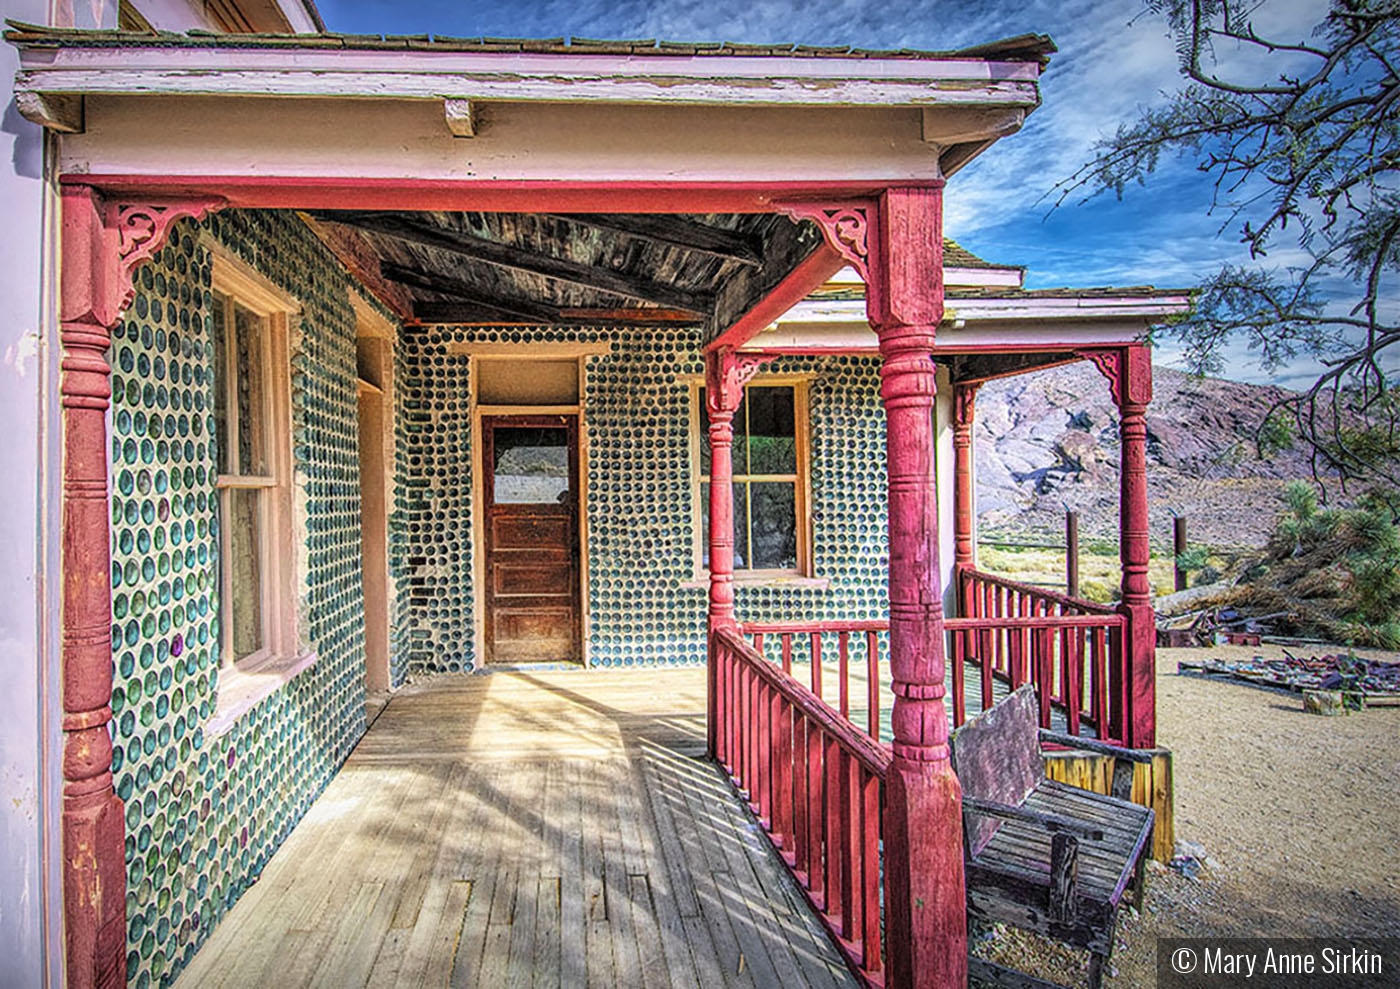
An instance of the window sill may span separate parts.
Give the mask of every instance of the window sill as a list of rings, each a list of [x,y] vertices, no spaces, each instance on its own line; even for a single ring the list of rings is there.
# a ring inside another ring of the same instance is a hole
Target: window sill
[[[733,579],[734,587],[757,587],[826,590],[830,588],[830,578],[809,577],[796,574],[764,573],[747,575],[736,573]],[[708,589],[710,581],[707,575],[681,582],[680,589]]]
[[[211,738],[220,736],[230,730],[237,720],[281,687],[315,665],[318,655],[313,651],[291,656],[272,656],[245,662],[241,665],[222,668],[219,672],[215,709],[204,729],[206,736]]]

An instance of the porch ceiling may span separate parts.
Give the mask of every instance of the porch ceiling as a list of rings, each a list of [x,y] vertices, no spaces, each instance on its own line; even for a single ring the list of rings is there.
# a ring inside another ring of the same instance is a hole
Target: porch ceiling
[[[313,224],[337,253],[355,257],[360,274],[378,275],[382,293],[407,321],[420,323],[639,324],[710,324],[717,318],[721,291],[732,297],[735,285],[752,285],[750,295],[783,278],[818,246],[821,237],[814,227],[777,214],[584,214],[322,210],[310,214]]]

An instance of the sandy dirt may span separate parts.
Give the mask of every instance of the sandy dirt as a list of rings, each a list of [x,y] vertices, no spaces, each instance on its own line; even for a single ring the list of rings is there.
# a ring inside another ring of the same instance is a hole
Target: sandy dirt
[[[1142,916],[1123,910],[1107,985],[1120,989],[1146,989],[1155,985],[1156,939],[1162,936],[1400,936],[1400,707],[1373,708],[1339,718],[1303,714],[1301,696],[1176,674],[1178,659],[1280,657],[1281,646],[1158,650],[1158,743],[1174,751],[1176,839],[1203,845],[1209,864],[1194,881],[1168,869],[1153,869]],[[1082,952],[1071,956],[1041,944],[1037,950],[1039,974],[1083,984]],[[1001,933],[986,953],[1019,963],[1031,945]],[[1361,649],[1362,656],[1395,661],[1398,655]],[[1311,646],[1305,654],[1343,651]]]

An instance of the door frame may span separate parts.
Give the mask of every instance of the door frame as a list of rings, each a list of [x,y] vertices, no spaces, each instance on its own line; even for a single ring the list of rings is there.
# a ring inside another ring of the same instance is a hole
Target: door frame
[[[570,485],[573,495],[574,588],[573,631],[578,662],[583,663],[583,593],[581,521],[583,510],[581,495],[581,438],[577,412],[544,412],[537,408],[528,413],[483,413],[478,424],[482,438],[481,451],[482,470],[479,486],[482,492],[482,555],[486,581],[476,586],[481,589],[481,608],[484,633],[489,624],[487,602],[491,595],[490,591],[488,506],[485,498],[487,445],[485,441],[487,420],[492,420],[492,428],[564,428],[571,440],[568,449]],[[495,665],[484,639],[481,666]],[[494,492],[494,472],[492,486]]]
[[[360,470],[362,537],[375,539],[379,554],[364,553],[362,581],[365,615],[364,672],[367,690],[394,690],[392,664],[396,586],[392,571],[388,539],[389,522],[395,508],[394,491],[396,445],[394,430],[395,389],[393,353],[397,332],[394,326],[358,292],[351,292],[351,301],[356,317],[357,380],[358,392],[356,423],[361,433],[366,402],[378,406],[380,421],[379,435],[369,437],[372,449],[358,448],[357,460]],[[378,476],[369,480],[377,490],[378,517],[372,521],[364,518],[364,495],[367,484],[364,474],[367,463]],[[360,348],[363,344],[379,382],[368,381],[359,375]]]
[[[587,357],[611,353],[611,341],[581,343],[574,341],[503,344],[483,341],[449,344],[448,357],[459,356],[469,361],[471,442],[472,622],[472,671],[486,668],[486,636],[485,595],[479,592],[486,584],[484,465],[482,419],[496,416],[575,415],[577,427],[578,489],[579,593],[580,656],[583,668],[591,668],[591,624],[589,582],[590,573],[588,495],[589,485],[589,448],[586,415]],[[505,406],[478,403],[479,359],[517,358],[521,360],[573,358],[578,361],[578,403],[546,406]]]

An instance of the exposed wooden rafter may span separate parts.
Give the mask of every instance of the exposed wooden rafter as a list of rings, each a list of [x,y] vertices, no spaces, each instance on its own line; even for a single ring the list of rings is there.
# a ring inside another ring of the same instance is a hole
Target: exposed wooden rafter
[[[974,384],[1071,363],[1080,359],[1077,354],[1061,352],[1036,352],[1032,353],[994,353],[957,355],[950,358],[952,377],[955,384]]]
[[[428,222],[393,213],[326,212],[318,215],[327,220],[342,223],[455,255],[466,260],[529,273],[553,280],[699,314],[709,313],[713,303],[712,296],[612,270],[553,257],[483,238],[468,231],[449,230]]]
[[[535,300],[508,298],[486,293],[471,284],[437,274],[409,268],[390,262],[382,262],[381,269],[384,277],[398,283],[448,296],[459,301],[448,304],[457,315],[469,309],[480,315],[494,313],[516,319],[548,323],[558,322],[561,316],[558,309]],[[442,322],[461,321],[437,318],[430,315],[437,303],[418,301],[414,303],[414,317],[421,322]]]
[[[503,323],[519,323],[600,327],[697,325],[700,321],[694,314],[662,309],[596,309],[584,308],[559,310],[553,317],[547,320],[540,317],[528,318],[524,315],[488,307],[484,304],[464,300],[449,302],[419,302],[415,308],[415,323],[426,324],[492,325]]]
[[[736,232],[717,228],[695,221],[669,215],[575,214],[546,214],[560,220],[647,241],[665,247],[703,254],[755,268],[762,265],[762,253],[755,248],[750,239]]]

